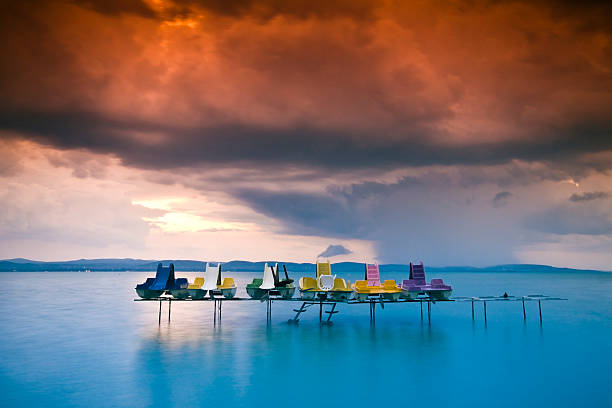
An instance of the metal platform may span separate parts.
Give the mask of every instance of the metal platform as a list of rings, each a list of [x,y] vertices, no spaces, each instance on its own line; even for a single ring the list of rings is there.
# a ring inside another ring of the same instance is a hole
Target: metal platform
[[[287,322],[295,324],[299,322],[300,316],[313,306],[319,306],[319,323],[327,325],[332,324],[331,318],[340,311],[335,309],[339,305],[350,305],[369,304],[370,318],[370,323],[375,325],[376,317],[376,306],[379,305],[384,310],[386,304],[397,304],[418,303],[420,307],[420,316],[423,321],[423,303],[427,304],[427,321],[431,324],[432,305],[438,302],[472,302],[472,320],[475,319],[474,303],[483,302],[484,322],[487,323],[487,302],[522,302],[522,308],[524,320],[527,316],[524,302],[538,301],[539,320],[542,325],[542,301],[559,301],[568,299],[543,295],[512,296],[508,295],[500,296],[457,297],[447,300],[434,299],[424,296],[414,299],[386,300],[380,297],[372,297],[366,301],[350,300],[345,301],[326,299],[317,299],[309,300],[298,298],[284,299],[280,297],[272,297],[266,296],[262,299],[238,298],[209,297],[202,299],[176,299],[168,295],[164,295],[158,298],[150,299],[134,299],[134,301],[153,302],[159,302],[158,324],[161,324],[162,308],[162,302],[168,302],[168,322],[171,318],[171,306],[173,302],[210,302],[214,303],[213,314],[213,324],[221,323],[223,302],[266,302],[266,311],[267,323],[271,324],[272,314],[272,306],[273,302],[290,303],[296,302],[301,303],[299,308],[293,310],[297,314]],[[328,315],[324,320],[324,313]],[[328,310],[324,310],[327,306]]]

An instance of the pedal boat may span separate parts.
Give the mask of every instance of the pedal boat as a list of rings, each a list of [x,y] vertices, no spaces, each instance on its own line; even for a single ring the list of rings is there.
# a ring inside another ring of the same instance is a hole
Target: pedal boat
[[[331,293],[334,291],[336,276],[331,274],[331,265],[329,261],[327,262],[316,262],[316,279],[309,277],[302,277],[299,281],[299,285],[300,297],[305,300],[312,300],[316,299],[325,300],[329,297],[330,299],[332,295],[343,296],[346,289],[346,282],[343,286],[338,285],[337,293]]]
[[[285,273],[285,279],[280,280],[279,273],[279,267],[277,263],[275,268],[265,263],[264,267],[263,278],[254,278],[251,283],[247,284],[246,289],[248,295],[254,299],[262,299],[265,295],[272,296],[276,295],[280,296],[284,299],[288,299],[292,298],[295,292],[295,286],[292,279],[289,278],[285,265],[283,265]]]
[[[207,292],[207,291],[202,289],[204,282],[205,281],[203,277],[196,277],[193,283],[188,285],[187,289],[189,296],[190,297],[195,300],[199,300],[204,298]]]
[[[351,299],[353,294],[353,290],[351,287],[350,281],[346,281],[342,278],[335,277],[333,289],[329,292],[331,300],[340,301],[346,301]]]
[[[174,274],[174,266],[172,263],[167,267],[163,267],[161,262],[157,267],[156,278],[147,278],[145,282],[136,286],[136,291],[139,297],[146,299],[152,299],[160,297],[167,290],[173,287],[175,279]]]
[[[215,267],[207,263],[205,272],[204,283],[201,289],[208,292],[209,296],[213,299],[215,295],[221,295],[225,298],[230,299],[235,296],[237,289],[233,278],[229,277],[222,279],[221,272],[221,262]]]
[[[188,288],[189,284],[187,278],[176,278],[173,285],[169,291],[172,296],[176,299],[186,299],[189,295]]]
[[[380,284],[380,273],[378,264],[369,264],[365,263],[365,279],[356,281],[353,290],[355,299],[359,301],[366,301],[372,298],[380,298],[385,293],[385,289]]]
[[[383,299],[391,301],[399,301],[402,291],[402,289],[398,287],[394,280],[385,280],[382,286],[382,291],[383,289],[382,295]]]
[[[402,293],[401,297],[407,299],[416,299],[420,293],[428,296],[433,300],[449,300],[452,293],[452,287],[444,283],[442,279],[432,279],[431,284],[427,284],[423,262],[419,264],[414,264],[410,263],[410,272],[409,279],[402,281]]]

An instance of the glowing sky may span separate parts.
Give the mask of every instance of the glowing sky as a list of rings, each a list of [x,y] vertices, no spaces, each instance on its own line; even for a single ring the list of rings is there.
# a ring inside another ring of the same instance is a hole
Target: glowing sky
[[[321,1],[219,0],[20,1],[0,6],[0,44],[3,55],[0,73],[0,258],[24,257],[45,260],[90,257],[117,257],[313,261],[319,253],[342,253],[332,259],[401,263],[419,259],[434,265],[486,265],[517,262],[612,270],[612,8],[604,2],[492,1],[409,2],[354,0]]]

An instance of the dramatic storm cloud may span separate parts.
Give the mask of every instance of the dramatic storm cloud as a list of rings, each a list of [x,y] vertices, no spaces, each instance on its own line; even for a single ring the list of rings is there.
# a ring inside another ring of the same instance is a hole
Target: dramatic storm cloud
[[[444,3],[343,0],[325,2],[261,0],[86,1],[16,2],[0,5],[0,43],[4,56],[0,71],[1,195],[11,201],[0,220],[3,255],[32,257],[131,256],[212,258],[288,258],[311,261],[328,243],[341,241],[354,251],[337,256],[339,260],[373,258],[383,263],[422,260],[430,264],[534,262],[578,266],[612,268],[612,211],[608,197],[612,164],[612,45],[612,8],[604,2],[461,1]]]

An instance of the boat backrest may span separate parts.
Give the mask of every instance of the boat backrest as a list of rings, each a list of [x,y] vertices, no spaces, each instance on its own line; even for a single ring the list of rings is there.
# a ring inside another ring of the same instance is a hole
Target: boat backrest
[[[261,278],[254,278],[251,284],[252,286],[256,286],[258,287],[262,285],[263,281],[263,279]]]
[[[259,287],[262,289],[273,289],[275,286],[274,277],[274,273],[271,266],[268,265],[268,263],[265,263],[264,268],[262,285]]]
[[[331,275],[331,265],[329,261],[327,262],[317,262],[316,267],[316,277],[319,278],[319,276],[324,275]]]
[[[348,290],[348,288],[345,280],[341,278],[336,278],[335,277],[333,290]]]
[[[149,289],[156,290],[168,290],[172,288],[174,284],[175,279],[174,274],[174,266],[172,262],[168,267],[163,267],[161,263],[159,263],[157,269],[156,277],[153,283],[149,287]]]
[[[299,283],[301,291],[302,290],[311,290],[316,289],[317,284],[315,279],[311,277],[301,277]]]
[[[235,283],[233,278],[231,277],[227,277],[223,279],[223,282],[221,286],[223,288],[230,288],[235,286]]]
[[[189,285],[188,280],[187,278],[176,278],[173,287],[173,289],[184,289],[188,288]]]
[[[394,290],[398,289],[396,282],[393,280],[385,280],[383,286],[384,289],[389,290]]]
[[[355,281],[355,288],[357,291],[367,289],[368,285],[368,282],[365,280],[359,280]]]
[[[317,279],[319,289],[326,291],[332,290],[334,286],[335,280],[335,276],[324,274]]]
[[[417,285],[426,285],[426,280],[424,266],[422,262],[419,264],[410,264],[411,268],[410,277]]]
[[[196,277],[193,283],[191,284],[189,284],[188,289],[200,289],[204,283],[204,278],[202,277]]]
[[[419,286],[411,279],[406,279],[402,281],[402,286],[401,284],[402,289],[404,289],[415,288]]]
[[[378,264],[366,264],[366,278],[368,286],[380,286],[380,275],[379,268]]]
[[[217,289],[217,283],[219,276],[219,270],[220,266],[212,266],[208,263],[206,263],[205,275],[204,284],[202,288],[204,290],[212,290]]]

